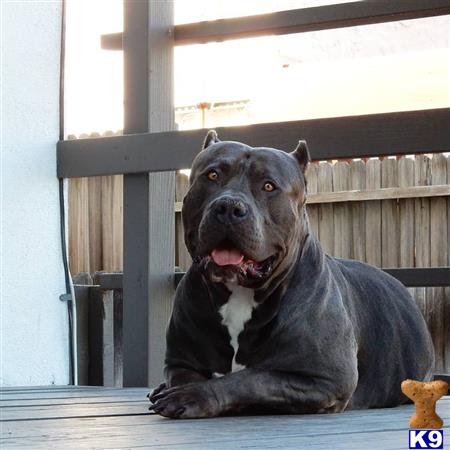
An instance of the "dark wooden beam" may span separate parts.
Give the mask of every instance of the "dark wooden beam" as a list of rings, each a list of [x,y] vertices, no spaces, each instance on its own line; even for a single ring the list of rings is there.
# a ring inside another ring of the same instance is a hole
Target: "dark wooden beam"
[[[367,115],[250,125],[246,126],[217,128],[221,140],[232,140],[244,142],[252,146],[267,146],[289,151],[293,149],[300,138],[308,140],[313,160],[339,159],[420,153],[450,152],[450,108]],[[82,139],[59,142],[57,155],[58,177],[62,178],[117,174],[127,174],[174,170],[189,168],[199,149],[207,130],[196,130],[138,134],[100,138]]]
[[[434,374],[434,380],[441,380],[446,382],[450,384],[450,374]]]
[[[124,274],[123,279],[123,294],[125,300],[123,304],[123,386],[147,386],[149,373],[148,363],[149,353],[149,328],[148,324],[149,306],[149,251],[150,243],[148,234],[150,207],[148,173],[129,173],[124,176],[123,197],[124,236],[123,255]],[[124,2],[124,30],[124,133],[149,132],[149,81],[148,77],[149,33],[149,8],[148,1],[135,2],[128,0]]]
[[[450,267],[432,267],[430,268],[396,268],[382,269],[387,273],[394,277],[407,287],[446,287],[450,286]],[[174,282],[176,287],[177,286],[185,274],[185,272],[176,272]]]
[[[340,4],[335,4],[243,17],[224,19],[179,25],[174,27],[175,45],[183,45],[271,35],[280,35],[363,25],[443,15],[450,14],[450,6],[447,0],[370,0]],[[102,48],[112,50],[121,50],[122,32],[102,36]]]
[[[103,290],[113,290],[122,289],[123,285],[123,272],[112,272],[114,273],[106,272],[96,272],[94,276],[93,283]]]
[[[171,309],[173,294],[174,240],[175,220],[174,207],[175,173],[150,173],[143,166],[141,170],[124,172],[124,247],[123,310],[123,386],[149,386],[159,384],[163,379],[163,365],[165,349],[165,328]],[[125,17],[124,50],[124,88],[125,134],[174,130],[173,89],[173,36],[165,31],[173,25],[173,2],[142,1],[126,0],[124,4]],[[127,140],[130,136],[121,136],[120,140]],[[138,152],[146,152],[145,144]]]
[[[373,24],[449,14],[450,10],[450,3],[445,0],[377,0],[375,1],[363,1],[329,5],[277,12],[266,14],[180,25],[175,27],[175,44],[180,45],[213,42],[270,35],[280,35]]]
[[[433,267],[429,268],[390,268],[382,269],[385,271],[408,287],[446,287],[450,286],[450,267]],[[122,274],[118,273],[111,274],[107,273],[101,275],[101,286],[104,290],[106,285],[111,289],[120,289],[122,284]],[[185,272],[175,272],[174,282],[177,286],[185,274]]]
[[[450,286],[450,267],[434,267],[430,268],[387,268],[383,270],[391,275],[408,287],[445,287]]]

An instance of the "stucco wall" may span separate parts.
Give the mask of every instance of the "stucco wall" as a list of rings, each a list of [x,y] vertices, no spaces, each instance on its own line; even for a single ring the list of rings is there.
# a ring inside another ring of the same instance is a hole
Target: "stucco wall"
[[[59,295],[64,292],[64,283],[59,234],[58,183],[56,177],[55,145],[58,138],[59,119],[58,114],[60,32],[61,2],[35,2],[30,0],[1,2],[1,62],[2,166],[1,179],[2,191],[1,312],[1,359],[0,382],[4,386],[27,385],[68,384],[68,339],[66,305],[59,300]]]

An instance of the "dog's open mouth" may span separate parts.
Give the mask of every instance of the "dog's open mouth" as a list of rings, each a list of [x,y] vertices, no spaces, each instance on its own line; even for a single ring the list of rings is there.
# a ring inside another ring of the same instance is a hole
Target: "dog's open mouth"
[[[213,249],[209,255],[198,258],[196,262],[200,263],[205,268],[211,268],[216,276],[214,278],[220,278],[221,273],[225,274],[232,273],[244,278],[256,280],[267,277],[273,271],[273,264],[277,255],[270,256],[262,261],[256,261],[248,257],[231,243],[228,241],[224,241]]]

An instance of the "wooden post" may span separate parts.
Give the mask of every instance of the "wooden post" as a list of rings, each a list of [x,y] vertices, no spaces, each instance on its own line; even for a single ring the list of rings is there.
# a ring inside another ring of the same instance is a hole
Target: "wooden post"
[[[124,303],[123,329],[124,361],[124,386],[152,386],[162,381],[163,356],[165,351],[165,328],[170,313],[173,293],[174,253],[174,173],[124,175]],[[125,120],[124,133],[169,131],[174,129],[173,96],[173,3],[169,0],[162,2],[126,0],[125,4],[124,35],[123,42],[125,74]]]
[[[175,189],[175,172],[163,172],[149,174],[150,219],[148,232],[150,237],[149,273],[150,306],[149,311],[149,335],[148,384],[153,386],[163,381],[163,368],[165,352],[165,331],[172,309],[174,292],[173,285],[175,258],[175,220],[174,211]],[[175,129],[174,114],[173,81],[174,76],[173,61],[173,18],[174,10],[173,1],[167,0],[163,2],[149,1],[149,53],[150,57],[149,66],[149,126],[150,132],[171,131]]]

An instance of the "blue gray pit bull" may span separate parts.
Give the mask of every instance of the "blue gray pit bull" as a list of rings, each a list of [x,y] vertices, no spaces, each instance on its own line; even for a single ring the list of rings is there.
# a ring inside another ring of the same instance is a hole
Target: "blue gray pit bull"
[[[194,262],[178,287],[173,311],[167,331],[166,381],[149,395],[153,410],[163,416],[175,418],[197,418],[239,413],[328,413],[361,408],[390,407],[407,402],[399,387],[404,379],[430,380],[434,363],[434,350],[424,319],[406,288],[395,279],[378,269],[360,262],[334,258],[325,254],[316,238],[310,231],[305,204],[307,191],[305,173],[310,157],[304,141],[291,153],[269,148],[254,148],[238,142],[220,141],[213,130],[205,138],[204,147],[193,163],[189,188],[182,210],[186,244]]]

